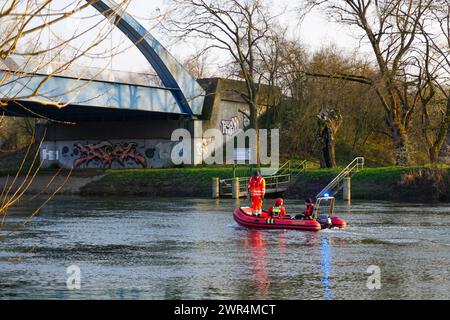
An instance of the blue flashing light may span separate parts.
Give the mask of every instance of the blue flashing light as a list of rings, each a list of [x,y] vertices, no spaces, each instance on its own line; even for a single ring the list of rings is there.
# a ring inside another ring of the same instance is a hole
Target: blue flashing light
[[[324,196],[325,197],[329,197],[329,193],[325,193]]]

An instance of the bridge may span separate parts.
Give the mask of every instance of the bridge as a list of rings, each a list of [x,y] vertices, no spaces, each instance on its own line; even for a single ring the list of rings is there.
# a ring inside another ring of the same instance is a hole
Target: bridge
[[[7,106],[0,108],[0,115],[42,118],[50,121],[38,123],[36,130],[43,139],[39,156],[45,167],[60,166],[68,168],[108,168],[163,167],[171,164],[171,152],[175,142],[171,141],[171,133],[178,128],[188,129],[194,139],[192,149],[197,151],[195,143],[199,143],[202,132],[201,125],[206,93],[202,86],[183,67],[140,23],[111,0],[86,0],[99,12],[113,23],[125,35],[142,54],[156,73],[155,75],[147,75],[128,73],[118,79],[112,75],[103,78],[97,77],[101,72],[89,67],[72,76],[66,72],[51,72],[52,67],[50,63],[44,63],[45,67],[40,68],[30,60],[12,55],[4,60],[0,60],[0,100]],[[191,151],[195,164],[202,161]]]
[[[32,66],[28,66],[18,57],[10,57],[9,61],[5,61],[0,66],[0,77],[7,80],[0,85],[0,96],[3,101],[9,101],[8,106],[2,110],[5,115],[34,117],[41,116],[57,120],[69,121],[99,118],[103,119],[108,118],[112,119],[124,117],[156,117],[160,116],[196,118],[202,114],[205,91],[197,82],[182,66],[138,21],[121,9],[114,10],[118,6],[113,1],[107,0],[96,1],[86,0],[105,17],[114,21],[114,25],[126,35],[140,51],[155,71],[160,80],[161,86],[124,83],[119,82],[55,75],[49,76],[44,73],[30,73]],[[48,105],[55,102],[64,107],[59,109]]]
[[[188,150],[174,150],[180,154],[190,154],[191,164],[200,164],[206,156],[204,150],[210,150],[214,140],[203,138],[203,132],[212,128],[220,130],[226,142],[245,130],[249,123],[249,106],[240,93],[246,93],[245,84],[241,81],[217,78],[205,79],[195,79],[182,66],[138,21],[121,9],[111,0],[86,0],[99,12],[113,22],[115,26],[129,38],[155,71],[155,75],[145,75],[126,72],[121,76],[110,74],[100,79],[101,70],[90,68],[71,74],[64,72],[51,72],[24,62],[20,57],[10,56],[5,60],[0,60],[0,100],[8,106],[0,108],[0,115],[43,118],[48,121],[39,121],[36,128],[39,138],[44,137],[39,156],[44,167],[61,167],[77,169],[92,168],[159,168],[173,165],[172,152],[178,141],[172,141],[172,133],[179,128],[188,130],[192,139]],[[262,98],[261,106],[270,103]]]

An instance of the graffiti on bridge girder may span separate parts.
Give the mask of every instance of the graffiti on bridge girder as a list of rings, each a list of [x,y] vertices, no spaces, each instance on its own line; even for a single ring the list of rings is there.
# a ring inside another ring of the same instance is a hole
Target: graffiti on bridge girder
[[[107,141],[104,141],[97,144],[91,144],[83,145],[79,143],[73,146],[78,149],[81,154],[78,159],[74,160],[73,165],[75,169],[83,164],[87,166],[92,161],[98,161],[105,167],[111,168],[114,161],[125,167],[125,163],[128,159],[145,168],[148,166],[146,157],[137,150],[137,143],[132,142],[128,143],[117,143],[113,144]]]

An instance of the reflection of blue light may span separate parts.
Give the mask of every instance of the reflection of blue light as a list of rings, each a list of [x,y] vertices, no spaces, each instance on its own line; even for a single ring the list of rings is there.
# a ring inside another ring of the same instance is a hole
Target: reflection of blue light
[[[325,197],[329,197],[329,193],[325,193],[324,195]]]
[[[323,274],[322,277],[321,281],[324,287],[324,300],[328,300],[332,299],[332,291],[330,286],[329,279],[331,268],[331,250],[327,238],[323,238],[322,240],[321,253],[321,265]]]

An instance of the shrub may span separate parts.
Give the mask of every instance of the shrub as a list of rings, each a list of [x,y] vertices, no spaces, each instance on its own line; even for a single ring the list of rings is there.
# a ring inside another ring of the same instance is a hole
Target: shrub
[[[402,175],[398,183],[400,197],[416,201],[445,201],[450,199],[447,193],[450,188],[450,177],[448,174],[448,170],[433,168],[421,168],[417,169],[411,170]]]

